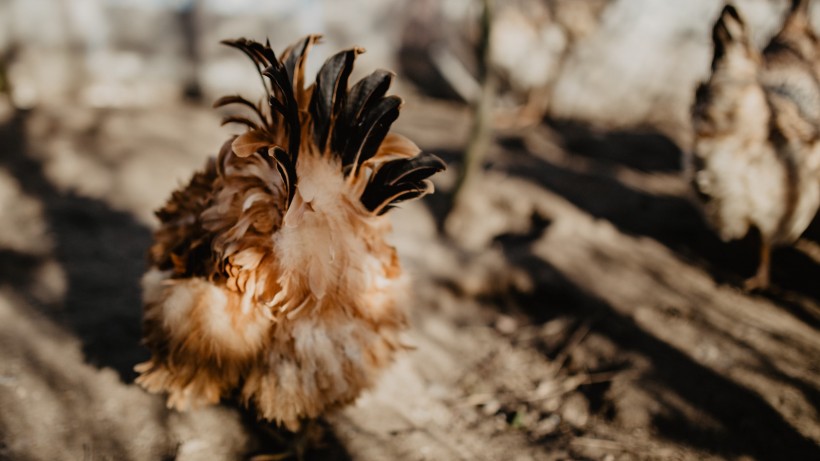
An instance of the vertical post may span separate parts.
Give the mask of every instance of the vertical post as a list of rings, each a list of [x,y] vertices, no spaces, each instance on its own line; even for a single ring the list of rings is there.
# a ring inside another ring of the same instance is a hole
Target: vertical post
[[[199,78],[199,72],[201,65],[201,58],[198,46],[198,25],[197,21],[202,20],[199,16],[200,10],[200,0],[187,0],[177,12],[177,18],[180,25],[180,29],[185,46],[184,50],[187,67],[183,83],[183,94],[186,99],[194,101],[201,101],[203,93]]]
[[[450,212],[457,207],[465,189],[469,189],[470,184],[476,181],[476,177],[480,175],[486,153],[492,138],[491,120],[496,88],[495,79],[490,67],[490,47],[493,0],[482,0],[482,12],[480,22],[480,35],[477,49],[478,79],[481,84],[481,89],[478,99],[473,102],[473,121],[467,146],[465,150],[463,164],[454,187]]]

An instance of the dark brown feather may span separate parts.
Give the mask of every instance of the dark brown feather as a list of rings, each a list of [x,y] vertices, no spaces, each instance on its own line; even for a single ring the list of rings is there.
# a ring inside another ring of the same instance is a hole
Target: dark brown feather
[[[365,207],[370,211],[382,214],[397,203],[422,195],[430,189],[426,179],[434,174],[445,169],[445,163],[435,155],[428,153],[422,153],[413,158],[402,158],[388,162],[375,172],[369,181],[362,195],[361,200]]]
[[[313,121],[313,131],[314,141],[320,152],[324,152],[327,146],[327,142],[335,126],[335,121],[343,106],[348,89],[348,81],[356,56],[361,50],[356,48],[340,52],[327,59],[321,68],[316,78],[315,87],[309,107]]]
[[[402,103],[401,99],[395,96],[388,96],[380,100],[365,112],[363,114],[357,127],[361,131],[352,138],[348,148],[348,157],[352,166],[357,166],[373,157],[388,133],[393,123],[399,116],[399,109]]]
[[[232,104],[236,104],[243,105],[250,108],[259,118],[264,125],[270,124],[268,120],[261,110],[259,106],[238,95],[234,95],[230,96],[223,96],[213,103],[212,108],[218,108]]]
[[[244,125],[254,130],[258,130],[260,129],[259,125],[248,118],[243,116],[232,115],[223,118],[221,122],[222,126],[233,123]]]
[[[297,176],[293,157],[279,147],[273,147],[271,150],[271,155],[276,162],[277,168],[285,184],[285,188],[287,192],[287,203],[290,203],[295,191]]]
[[[337,121],[337,128],[333,131],[332,142],[332,149],[342,155],[343,166],[347,167],[355,163],[361,149],[362,139],[354,140],[362,113],[384,97],[392,81],[393,73],[382,70],[377,70],[355,84],[348,94],[345,106]]]

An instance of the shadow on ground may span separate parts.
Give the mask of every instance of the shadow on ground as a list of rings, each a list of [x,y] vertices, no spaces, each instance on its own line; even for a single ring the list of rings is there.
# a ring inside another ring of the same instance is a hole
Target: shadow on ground
[[[54,319],[56,323],[67,327],[81,339],[87,361],[97,366],[111,367],[116,370],[124,381],[131,382],[135,376],[132,366],[147,357],[147,352],[139,346],[141,309],[139,279],[145,268],[145,252],[150,240],[150,232],[129,214],[114,210],[102,201],[82,197],[72,192],[58,190],[45,175],[43,167],[30,152],[25,138],[27,114],[20,111],[10,122],[0,128],[0,142],[6,150],[0,160],[0,166],[8,169],[18,180],[24,192],[42,203],[49,232],[55,243],[53,255],[66,273],[68,292],[59,306],[44,306],[42,311]],[[23,271],[3,270],[0,274],[0,279],[15,286],[29,277],[39,264],[35,257],[17,254],[16,258],[25,263],[15,268]],[[6,261],[0,268],[9,269]]]
[[[651,390],[655,400],[663,403],[666,410],[654,416],[653,426],[662,437],[727,457],[749,455],[761,460],[812,459],[820,456],[820,447],[797,431],[758,394],[697,363],[690,357],[638,325],[633,318],[620,313],[606,302],[581,288],[552,265],[522,248],[537,240],[548,225],[547,220],[539,219],[528,234],[504,236],[496,241],[502,244],[509,263],[537,276],[542,281],[533,293],[518,296],[517,304],[539,325],[561,317],[577,318],[578,323],[590,322],[592,332],[600,333],[617,345],[619,351],[637,353],[649,359],[652,365],[650,371],[635,384]],[[812,385],[782,374],[773,365],[767,369],[772,375],[788,381],[802,391],[816,408],[820,408],[819,392]],[[669,411],[675,406],[669,402],[670,393],[684,400],[696,409],[696,413],[682,414]],[[593,404],[607,388],[596,383],[581,389]],[[623,367],[623,364],[608,364],[601,370],[589,370],[599,372]],[[543,308],[545,298],[551,300],[549,311]],[[719,428],[714,427],[708,420],[719,422]],[[699,422],[698,414],[707,418]]]
[[[590,322],[592,330],[613,342],[619,351],[645,356],[652,364],[639,383],[665,410],[653,415],[652,427],[664,438],[726,457],[750,456],[766,460],[820,458],[820,446],[802,434],[756,392],[694,361],[691,357],[638,325],[635,320],[581,287],[548,262],[534,255],[530,245],[541,237],[550,224],[549,218],[534,215],[529,232],[497,236],[495,240],[507,257],[508,264],[530,274],[538,283],[533,293],[519,294],[515,303],[537,325],[562,317],[576,318],[577,323]],[[668,176],[670,181],[681,181],[681,150],[668,138],[655,132],[604,132],[573,123],[551,123],[556,142],[572,155],[584,158],[593,165],[582,171],[548,161],[545,156],[529,151],[521,138],[500,138],[501,147],[486,161],[485,168],[522,178],[554,192],[595,218],[607,220],[627,235],[651,238],[678,254],[681,259],[709,273],[716,281],[737,286],[755,271],[758,243],[754,234],[735,242],[723,243],[705,223],[696,207],[686,196],[652,194],[621,183],[612,173],[618,168]],[[776,307],[817,330],[820,326],[816,313],[820,292],[820,267],[810,257],[793,248],[781,248],[775,253],[773,267],[775,290],[764,294]],[[761,363],[761,372],[798,390],[815,409],[820,411],[820,393],[815,384],[784,374],[769,358],[749,344],[738,343]],[[442,229],[451,198],[445,192],[424,200]],[[607,383],[583,387],[593,407],[600,406],[601,395],[607,391]],[[453,167],[459,169],[462,152],[432,149]],[[671,399],[683,400],[695,410],[677,413]],[[509,293],[488,302],[506,312]],[[816,241],[817,230],[809,229],[808,238]],[[550,300],[550,310],[543,309],[545,299]],[[609,364],[616,369],[624,364]]]
[[[598,161],[605,161],[648,172],[680,172],[682,158],[680,148],[668,137],[649,128],[629,131],[617,130],[609,131],[577,122],[565,120],[550,120],[549,127],[561,135],[561,143],[569,152]]]
[[[586,173],[551,163],[529,151],[520,142],[517,149],[505,149],[503,157],[494,162],[493,168],[527,179],[557,193],[595,217],[610,221],[624,233],[652,238],[679,254],[683,259],[706,270],[717,282],[740,286],[743,280],[753,275],[758,261],[759,237],[753,232],[741,241],[722,242],[705,222],[696,206],[688,197],[652,194],[629,187],[607,173],[613,164],[644,172],[680,173],[682,153],[671,140],[658,133],[648,132],[629,133],[617,132],[610,134],[564,122],[555,126],[559,129],[567,127],[568,133],[561,131],[555,133],[571,155],[583,156],[598,165]],[[807,255],[791,247],[776,249],[773,256],[772,275],[774,289],[764,295],[787,312],[815,328],[820,330],[819,303],[820,299],[820,266]],[[805,234],[813,241],[820,232],[820,225],[815,224]],[[676,181],[683,181],[682,177],[674,176]]]

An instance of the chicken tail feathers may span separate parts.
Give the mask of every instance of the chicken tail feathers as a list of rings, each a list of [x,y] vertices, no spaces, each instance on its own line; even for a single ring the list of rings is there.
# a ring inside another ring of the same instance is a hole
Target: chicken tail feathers
[[[313,131],[314,141],[320,152],[325,152],[328,145],[327,141],[331,136],[344,105],[348,88],[348,82],[356,56],[364,51],[359,48],[354,48],[336,54],[328,59],[320,69],[316,79],[316,85],[310,103],[310,111],[313,122]]]
[[[264,44],[246,39],[226,40],[221,43],[240,50],[251,59],[260,75],[267,78],[270,83],[262,79],[268,99],[268,107],[264,108],[238,96],[221,97],[213,106],[218,107],[237,104],[251,108],[259,120],[259,124],[246,117],[231,116],[224,118],[223,123],[239,123],[248,127],[249,131],[238,137],[234,143],[234,151],[241,156],[247,156],[255,152],[270,155],[275,161],[286,188],[288,205],[292,199],[297,180],[295,169],[301,143],[301,123],[299,115],[300,106],[299,101],[304,97],[304,64],[307,53],[312,45],[320,40],[320,35],[310,35],[289,47],[282,53],[283,59],[277,58],[268,41]]]
[[[376,214],[382,214],[401,201],[419,197],[433,191],[432,184],[427,178],[445,168],[444,161],[429,153],[407,152],[398,152],[403,158],[370,163],[370,175],[360,177],[362,166],[377,155],[389,133],[392,125],[398,118],[402,100],[398,96],[386,95],[395,74],[384,70],[376,70],[348,89],[348,82],[356,57],[364,51],[358,47],[338,53],[328,59],[319,71],[310,106],[314,140],[320,152],[325,153],[329,152],[340,160],[343,175],[352,181],[356,179],[365,183],[360,200],[366,209]]]
[[[218,99],[214,106],[240,105],[250,109],[259,120],[234,115],[225,118],[223,123],[239,123],[249,130],[232,141],[235,155],[246,157],[257,153],[272,158],[283,181],[289,207],[297,186],[296,166],[302,141],[302,123],[308,119],[307,132],[320,155],[339,159],[344,177],[359,185],[356,190],[362,191],[361,202],[371,212],[382,214],[396,203],[431,192],[432,186],[426,178],[444,169],[444,163],[432,154],[419,154],[414,144],[396,135],[389,135],[392,124],[397,120],[402,101],[399,97],[387,94],[394,75],[389,71],[377,70],[350,87],[348,83],[357,56],[365,51],[361,47],[344,50],[328,58],[320,69],[312,86],[305,89],[304,67],[307,55],[311,47],[322,39],[319,35],[310,35],[287,48],[278,59],[268,43],[263,44],[245,39],[228,40],[221,43],[240,50],[252,60],[263,79],[268,100],[267,106],[257,105],[239,96],[229,96]],[[375,157],[379,159],[368,163],[366,173],[362,173],[363,165]]]
[[[284,67],[296,94],[298,101],[302,90],[304,89],[304,69],[307,56],[313,44],[319,43],[321,39],[321,35],[310,35],[287,48],[282,54],[284,61]]]
[[[421,153],[414,158],[402,158],[386,162],[371,177],[361,197],[362,204],[371,212],[381,215],[397,204],[406,200],[420,197],[432,191],[432,185],[428,178],[434,174],[445,169],[445,163],[435,155],[428,153]]]
[[[378,70],[361,80],[348,92],[345,106],[337,122],[339,128],[334,131],[332,144],[334,151],[340,154],[345,174],[355,174],[356,167],[373,156],[389,130],[391,123],[396,120],[401,101],[398,97],[385,98],[386,93],[392,81],[393,73],[383,70]],[[366,142],[368,138],[372,138],[370,142]],[[363,149],[367,145],[368,149]]]

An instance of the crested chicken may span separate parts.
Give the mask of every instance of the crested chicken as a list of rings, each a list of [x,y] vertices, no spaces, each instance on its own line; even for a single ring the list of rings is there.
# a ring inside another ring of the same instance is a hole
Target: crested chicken
[[[766,288],[770,282],[770,253],[773,246],[790,244],[797,240],[816,214],[820,200],[820,66],[817,39],[812,31],[808,17],[809,0],[793,0],[783,27],[762,53],[752,46],[744,21],[732,5],[725,6],[713,30],[714,52],[711,78],[698,88],[693,115],[695,135],[694,150],[687,158],[693,188],[702,204],[706,218],[724,240],[740,239],[752,228],[758,229],[761,239],[760,261],[756,274],[746,282],[746,289]]]
[[[296,431],[301,423],[352,402],[364,390],[373,386],[379,373],[405,346],[400,337],[407,324],[402,307],[407,294],[396,250],[385,240],[391,228],[386,213],[400,202],[420,197],[434,190],[428,178],[445,167],[442,161],[389,129],[399,115],[401,99],[387,93],[393,74],[379,69],[349,88],[348,81],[360,47],[333,54],[322,66],[311,86],[305,86],[305,59],[320,37],[312,34],[276,55],[269,45],[244,39],[222,42],[247,54],[262,77],[266,95],[258,104],[238,96],[223,97],[213,105],[241,107],[248,114],[228,116],[223,122],[244,125],[247,131],[226,141],[218,154],[156,213],[161,223],[149,252],[150,268],[142,280],[144,301],[143,340],[152,353],[150,360],[136,366],[138,383],[152,393],[167,393],[168,406],[181,410],[219,402],[221,398],[236,397],[262,418]]]

